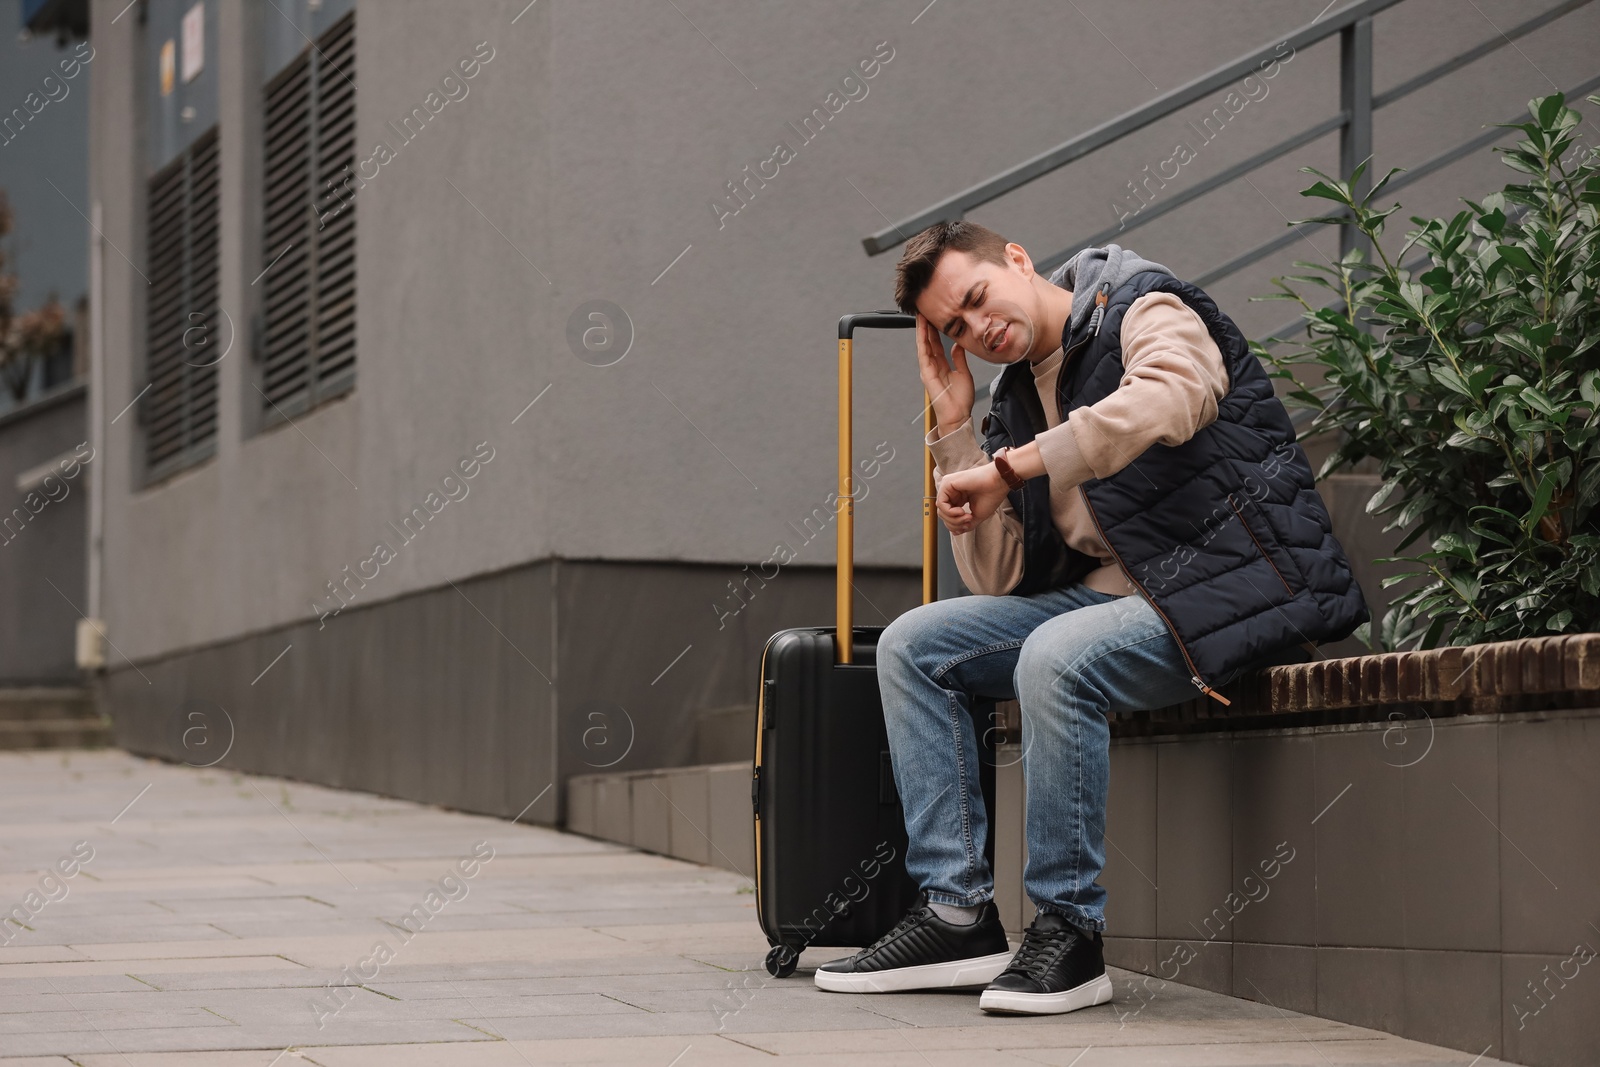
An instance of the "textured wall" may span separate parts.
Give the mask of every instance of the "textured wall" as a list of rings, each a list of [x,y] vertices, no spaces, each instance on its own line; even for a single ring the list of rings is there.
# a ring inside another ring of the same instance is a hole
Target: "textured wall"
[[[311,781],[510,817],[538,799],[523,819],[553,824],[563,792],[558,782],[574,774],[677,766],[696,762],[696,731],[701,711],[755,703],[761,651],[770,633],[791,625],[830,625],[834,619],[832,570],[797,567],[754,591],[738,614],[716,613],[697,588],[742,577],[732,568],[560,561],[516,568],[314,621],[113,669],[102,679],[102,703],[114,720],[117,745],[140,754]],[[912,574],[875,569],[857,573],[859,623],[880,626],[916,602],[920,591]]]
[[[133,419],[110,427],[106,609],[113,640],[135,660],[303,620],[340,570],[370,555],[375,540],[481,440],[497,449],[494,463],[366,593],[370,602],[551,556],[754,563],[833,487],[833,321],[842,311],[886,304],[893,256],[865,258],[859,237],[1121,112],[1315,16],[1315,7],[1262,2],[1009,4],[1002,15],[977,5],[807,3],[771,6],[696,3],[537,4],[519,17],[507,4],[382,3],[358,10],[359,143],[372,147],[482,41],[494,50],[464,97],[449,104],[358,193],[360,375],[354,393],[284,427],[250,436],[255,395],[241,347],[222,364],[222,436],[216,458],[159,486],[137,489]],[[1376,143],[1385,163],[1409,164],[1514,112],[1531,96],[1590,73],[1586,48],[1600,11],[1584,10],[1504,51],[1379,116]],[[914,566],[919,388],[904,337],[863,341],[858,358],[858,437],[863,455],[880,439],[900,451],[861,512],[861,560]],[[224,0],[220,15],[225,305],[236,324],[248,321],[262,257],[254,227],[253,107],[262,77],[253,20],[281,18],[271,6]],[[1334,136],[1132,236],[1127,243],[1181,272],[1195,272],[1276,233],[1306,210],[1298,164],[1334,165]],[[1200,108],[975,214],[1044,254],[1115,219],[1113,204],[1144,165],[1163,160]],[[134,136],[136,20],[96,4],[92,191],[105,206],[105,236],[140,264],[142,177]],[[1174,190],[1330,113],[1336,98],[1337,44],[1305,49],[1186,167]],[[1377,84],[1381,90],[1454,49],[1494,35],[1491,24],[1442,0],[1414,0],[1377,20]],[[138,391],[143,283],[131,265],[107,250],[108,411],[116,411]],[[611,367],[580,362],[566,342],[569,315],[596,298],[624,307],[633,325],[632,349]],[[1504,179],[1486,152],[1407,193],[1407,211],[1441,210]],[[1217,291],[1248,330],[1278,326],[1285,306],[1245,303],[1293,260],[1320,254],[1304,242]],[[780,137],[796,152],[737,215],[721,217],[711,203],[744,168],[772,158]],[[787,131],[837,88],[856,94],[809,144]],[[844,74],[886,40],[894,55],[862,86],[841,85]],[[1504,0],[1478,5],[1502,27],[1526,7]],[[805,561],[831,561],[825,541]]]
[[[85,397],[81,390],[50,405],[0,419],[0,605],[0,685],[78,681],[74,658],[75,629],[80,610],[85,609],[84,573],[87,496],[92,467],[72,463],[59,467],[45,486],[26,494],[17,490],[18,475],[65,455],[73,455],[86,438]]]
[[[1156,976],[1118,989],[1119,1012],[1132,1012],[1162,995],[1161,977],[1463,1050],[1545,1067],[1592,1062],[1600,988],[1592,967],[1600,936],[1591,924],[1600,907],[1600,865],[1588,827],[1600,805],[1600,790],[1589,768],[1600,753],[1600,712],[1588,709],[1272,731],[1120,741],[1113,745],[1106,870],[1108,962]],[[1001,832],[996,889],[1017,926],[1033,915],[1020,887],[1021,838]],[[997,817],[1002,827],[1021,824],[1020,775],[1001,783]]]

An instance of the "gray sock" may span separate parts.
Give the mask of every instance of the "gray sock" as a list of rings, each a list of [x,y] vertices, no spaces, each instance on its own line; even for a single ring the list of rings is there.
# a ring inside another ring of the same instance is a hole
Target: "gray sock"
[[[949,905],[936,902],[929,902],[929,906],[939,918],[948,923],[961,926],[971,925],[977,922],[983,905],[959,906]]]

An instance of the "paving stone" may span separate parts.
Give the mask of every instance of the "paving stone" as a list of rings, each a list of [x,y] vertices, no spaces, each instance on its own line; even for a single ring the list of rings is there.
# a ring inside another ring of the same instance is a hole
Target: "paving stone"
[[[282,1049],[269,1050],[248,1049],[235,1051],[213,1050],[201,1052],[169,1052],[96,1055],[77,1055],[74,1061],[82,1067],[269,1067],[269,1060],[283,1052],[275,1067],[301,1067],[309,1061],[295,1052]],[[0,1060],[4,1067],[13,1067],[12,1061]],[[424,1049],[430,1046],[413,1046]]]
[[[628,1064],[637,1067],[665,1067],[677,1061],[684,1065],[726,1067],[771,1063],[770,1055],[714,1034],[693,1037],[665,1036],[522,1040],[454,1045],[449,1049],[450,1067],[526,1067],[530,1064]],[[315,1048],[307,1051],[326,1067],[439,1067],[438,1050],[424,1046],[386,1045],[361,1047]],[[118,1067],[110,1063],[85,1067]],[[172,1067],[190,1067],[176,1062]]]
[[[1137,976],[1116,970],[1117,1003],[1045,1022],[983,1016],[971,992],[852,998],[815,990],[813,968],[843,950],[815,951],[789,980],[768,977],[747,877],[561,832],[329,789],[154,763],[115,752],[52,762],[0,755],[0,824],[20,830],[0,844],[0,885],[24,886],[75,841],[93,839],[96,855],[68,896],[43,913],[36,943],[0,949],[0,1066],[76,1063],[86,1067],[436,1067],[522,1067],[527,1063],[622,1063],[635,1067],[765,1063],[777,1054],[818,1066],[870,1059],[881,1067],[966,1067],[973,1063],[1140,1064],[1462,1063],[1467,1056],[1168,982],[1143,1001],[1123,995]],[[707,856],[749,868],[748,771],[733,765],[706,789]],[[427,906],[427,893],[481,840],[496,850],[456,897]],[[336,996],[328,986],[358,972],[367,985]],[[109,833],[107,822],[148,784],[152,787]],[[393,925],[409,914],[422,932],[407,935]],[[380,940],[392,955],[370,964]],[[668,842],[683,829],[669,819]]]
[[[153,975],[170,972],[277,970],[303,970],[303,965],[276,955],[214,957],[193,957],[103,960],[99,959],[59,963],[0,965],[0,981],[10,978],[57,978],[65,976],[106,975]]]
[[[223,1026],[229,1025],[227,1020],[202,1008],[168,1008],[160,1010],[103,1010],[94,1012],[63,1006],[55,1009],[18,1014],[0,1015],[0,1036],[8,1041],[13,1035],[127,1029]]]
[[[1331,1044],[1306,1041],[1273,1041],[1176,1047],[1097,1047],[1084,1056],[1079,1049],[1029,1050],[1023,1054],[1029,1062],[1057,1065],[1072,1065],[1074,1056],[1081,1056],[1076,1067],[1245,1067],[1252,1064],[1279,1067],[1353,1067],[1360,1065],[1407,1065],[1411,1067],[1465,1067],[1459,1053],[1450,1054],[1439,1048],[1392,1039]],[[1502,1063],[1485,1057],[1472,1066],[1483,1067]]]

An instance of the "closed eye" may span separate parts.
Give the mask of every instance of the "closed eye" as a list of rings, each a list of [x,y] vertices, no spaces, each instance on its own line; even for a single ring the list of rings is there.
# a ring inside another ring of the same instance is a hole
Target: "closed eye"
[[[958,310],[962,310],[980,305],[987,291],[987,284],[976,283],[964,295]],[[943,332],[952,339],[960,337],[964,330],[964,324],[960,318],[956,318],[947,324]],[[980,284],[982,289],[980,293]]]

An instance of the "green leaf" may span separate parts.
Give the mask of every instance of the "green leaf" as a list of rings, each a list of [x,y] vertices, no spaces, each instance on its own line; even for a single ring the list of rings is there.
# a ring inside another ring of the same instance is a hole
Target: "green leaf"
[[[1539,357],[1538,353],[1519,332],[1503,331],[1495,335],[1495,339],[1499,341],[1513,351],[1531,360],[1537,361]]]
[[[1436,553],[1461,559],[1469,563],[1475,562],[1475,556],[1472,548],[1461,535],[1454,533],[1447,533],[1434,540],[1432,547]]]
[[[1476,533],[1483,537],[1487,538],[1503,545],[1512,546],[1514,543],[1508,538],[1499,532],[1488,527],[1476,524],[1472,527]]]
[[[1436,291],[1447,289],[1452,285],[1453,277],[1449,269],[1443,266],[1439,266],[1422,274],[1419,279],[1423,283]]]
[[[1400,295],[1407,307],[1421,314],[1425,306],[1425,293],[1422,286],[1415,282],[1406,281],[1400,285]]]
[[[1558,416],[1558,409],[1546,395],[1536,388],[1530,387],[1522,391],[1522,398],[1534,409],[1548,416]]]
[[[1556,335],[1560,325],[1555,322],[1547,322],[1536,325],[1523,325],[1519,327],[1521,334],[1528,339],[1531,344],[1540,349],[1548,347],[1552,338]]]
[[[1593,407],[1600,407],[1600,369],[1586,373],[1580,382],[1579,389],[1580,396]]]
[[[1531,509],[1524,525],[1525,531],[1531,535],[1540,520],[1547,511],[1550,500],[1557,486],[1552,473],[1546,473],[1540,482],[1535,492]]]
[[[1436,499],[1431,487],[1415,486],[1400,510],[1398,520],[1401,525],[1409,525],[1435,504]]]
[[[1536,154],[1526,151],[1507,150],[1502,153],[1502,162],[1513,169],[1531,175],[1542,175],[1543,169]]]
[[[1481,399],[1484,394],[1484,389],[1498,372],[1498,368],[1490,367],[1484,367],[1468,375],[1467,382],[1470,395],[1475,399]]]
[[[1384,483],[1380,489],[1370,498],[1365,507],[1366,514],[1375,514],[1400,485],[1399,480],[1391,480]]]
[[[1404,172],[1404,168],[1394,167],[1374,184],[1367,197],[1363,199],[1363,204],[1371,203],[1396,174]],[[1352,187],[1357,180],[1354,174],[1351,179]],[[1355,172],[1359,175],[1361,167]],[[1364,167],[1365,163],[1360,166]]]
[[[1308,224],[1320,224],[1343,225],[1351,222],[1351,215],[1332,215],[1328,216],[1318,216],[1289,221],[1288,226],[1298,226]]]
[[[1564,95],[1558,93],[1530,101],[1529,106],[1530,113],[1536,117],[1540,126],[1548,129],[1553,126],[1565,107]]]
[[[1476,394],[1465,379],[1448,365],[1440,365],[1429,368],[1430,373],[1436,381],[1455,392],[1469,398],[1475,398]]]
[[[1350,205],[1350,199],[1347,193],[1343,190],[1323,181],[1318,181],[1311,186],[1301,191],[1300,195],[1307,197],[1316,197],[1331,200],[1343,204]]]
[[[1346,189],[1353,189],[1360,181],[1361,177],[1366,170],[1371,160],[1370,156],[1358,163],[1345,180],[1334,184]]]
[[[1538,273],[1538,270],[1528,252],[1516,245],[1503,244],[1496,246],[1501,258],[1514,267],[1527,273]]]

